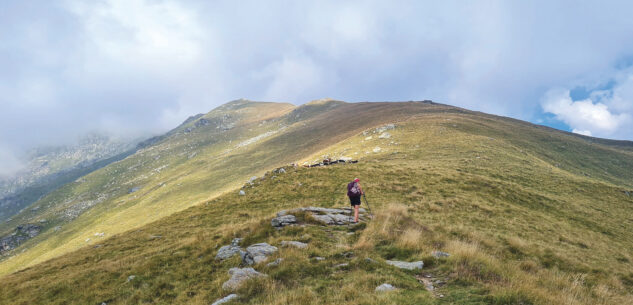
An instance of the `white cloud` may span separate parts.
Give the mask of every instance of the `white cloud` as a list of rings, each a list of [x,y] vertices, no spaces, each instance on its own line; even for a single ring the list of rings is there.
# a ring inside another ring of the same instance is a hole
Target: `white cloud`
[[[601,94],[600,102],[595,102],[590,98],[583,100],[573,101],[570,95],[570,91],[565,89],[551,89],[545,95],[542,102],[542,107],[545,112],[554,114],[558,120],[562,121],[572,128],[572,132],[586,135],[590,135],[602,137],[620,137],[631,138],[631,114],[615,112],[607,104],[619,96],[604,97],[604,93]]]
[[[15,153],[7,149],[2,145],[0,145],[0,179],[9,177],[17,172],[22,169],[24,165],[21,160],[16,157]]]

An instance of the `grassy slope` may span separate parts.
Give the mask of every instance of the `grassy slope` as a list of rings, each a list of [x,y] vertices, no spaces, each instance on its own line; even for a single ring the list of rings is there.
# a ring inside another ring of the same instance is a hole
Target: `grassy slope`
[[[260,170],[274,167],[276,161],[313,160],[325,155],[347,155],[362,158],[359,164],[292,170],[273,179],[268,177],[245,189],[246,197],[231,192],[131,231],[98,241],[100,248],[87,247],[2,278],[0,302],[10,304],[48,303],[71,304],[99,303],[132,304],[140,302],[206,304],[225,294],[219,288],[228,277],[226,271],[239,263],[235,260],[219,262],[213,260],[217,248],[236,236],[246,237],[246,244],[265,241],[273,244],[290,239],[310,242],[309,250],[282,249],[278,255],[287,259],[279,268],[256,266],[271,277],[251,283],[240,291],[240,302],[283,304],[339,303],[374,304],[476,303],[603,304],[631,303],[633,234],[630,230],[633,197],[627,197],[622,190],[633,190],[633,153],[626,143],[603,142],[555,131],[512,120],[435,105],[415,103],[344,104],[288,128],[281,136],[268,138],[247,151],[223,156],[231,168],[240,169],[235,163],[245,159],[251,162],[242,166]],[[280,209],[308,205],[345,206],[344,183],[355,175],[362,178],[376,217],[367,227],[347,236],[346,231],[313,226],[273,231],[268,220]],[[441,290],[445,298],[434,298],[417,283],[412,274],[386,266],[382,259],[424,259],[426,271],[449,281]],[[391,122],[398,122],[391,139],[378,139],[376,134],[359,134],[363,129]],[[381,296],[372,292],[375,287],[385,281],[403,289]],[[157,205],[174,204],[174,197],[147,194]],[[434,260],[429,256],[434,248],[454,254],[447,260]],[[339,254],[352,250],[356,256],[348,261]],[[364,263],[365,256],[379,260],[377,265]],[[340,270],[332,266],[349,261],[348,269]],[[314,255],[328,258],[321,263],[309,259]],[[204,184],[207,177],[183,181]],[[128,275],[138,275],[131,283],[126,282]],[[183,176],[176,168],[170,175]],[[311,155],[317,147],[328,147]],[[277,160],[270,154],[287,156]],[[193,185],[187,191],[200,191]],[[360,115],[348,117],[352,111]],[[380,153],[372,152],[378,145]]]
[[[139,151],[135,155],[90,174],[52,193],[34,205],[40,207],[37,216],[31,216],[29,210],[2,227],[8,232],[20,223],[35,222],[39,219],[47,219],[46,231],[14,251],[15,255],[0,263],[0,274],[6,274],[99,241],[102,237],[95,237],[95,233],[103,232],[107,237],[156,220],[188,207],[202,200],[209,199],[240,186],[250,176],[259,175],[269,168],[290,163],[314,151],[333,144],[375,124],[403,118],[413,113],[436,109],[449,109],[449,107],[419,103],[405,103],[393,108],[387,103],[347,104],[335,101],[312,103],[296,108],[289,104],[237,101],[217,108],[204,116],[211,123],[185,134],[185,129],[194,126],[198,119],[188,122],[169,133],[157,143]],[[91,202],[96,204],[77,218],[71,221],[62,216],[69,207]],[[226,131],[216,128],[227,115],[236,123],[235,128]],[[247,145],[241,145],[268,132],[268,136]],[[131,194],[127,192],[134,187],[141,187],[138,191]],[[350,112],[360,113],[350,118]],[[53,230],[57,226],[62,226],[61,230]]]

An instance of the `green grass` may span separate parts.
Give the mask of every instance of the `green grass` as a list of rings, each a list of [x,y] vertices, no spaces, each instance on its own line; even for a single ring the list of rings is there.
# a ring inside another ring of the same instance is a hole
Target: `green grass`
[[[599,141],[551,130],[516,121],[447,107],[414,103],[343,104],[299,122],[248,149],[220,155],[225,148],[211,145],[205,161],[188,159],[180,165],[175,161],[153,181],[167,181],[167,186],[182,183],[181,188],[144,187],[136,200],[124,190],[118,200],[129,199],[117,208],[104,203],[96,206],[67,226],[77,232],[61,232],[57,240],[49,235],[24,253],[1,264],[17,270],[20,256],[40,258],[44,262],[4,276],[0,285],[0,304],[88,304],[106,301],[113,304],[207,304],[227,294],[220,287],[228,277],[227,270],[239,264],[238,258],[220,262],[213,260],[218,248],[237,236],[245,238],[244,244],[267,242],[277,246],[281,240],[300,240],[310,244],[307,250],[283,248],[270,259],[285,258],[279,267],[256,266],[268,278],[252,281],[240,290],[238,303],[259,304],[631,304],[633,233],[630,229],[633,200],[621,191],[633,189],[633,153],[626,143]],[[360,177],[376,218],[349,236],[346,228],[332,228],[313,225],[273,230],[269,221],[278,210],[311,205],[327,207],[346,206],[345,183],[355,177]],[[253,171],[260,174],[283,163],[318,160],[325,155],[359,157],[360,163],[307,169],[286,167],[287,174],[268,174],[243,188],[247,196],[238,196],[236,190]],[[439,290],[443,299],[430,294],[415,278],[416,272],[400,270],[385,264],[384,259],[425,260],[424,272],[447,281]],[[86,246],[81,232],[100,232],[100,222],[115,227],[119,218],[125,231]],[[49,260],[38,251],[46,243],[63,245],[65,254]],[[397,126],[390,139],[379,139],[370,127],[395,122]],[[386,281],[401,289],[385,294],[376,294],[373,289]],[[129,160],[102,169],[123,176]],[[448,251],[452,257],[434,260],[429,254],[434,250]],[[243,127],[243,139],[255,136],[264,130]],[[232,191],[216,197],[210,195],[219,184]],[[157,216],[133,223],[130,218],[153,212]],[[362,116],[349,118],[351,108]],[[355,255],[349,259],[341,255],[351,250]],[[345,261],[349,266],[341,269],[333,267]],[[374,265],[365,261],[366,256],[378,261]],[[133,282],[126,282],[128,275],[137,275]],[[220,170],[229,163],[231,172]],[[314,256],[327,258],[317,263]],[[86,192],[102,184],[86,187]],[[198,203],[178,213],[174,211]],[[76,245],[67,241],[80,238]]]

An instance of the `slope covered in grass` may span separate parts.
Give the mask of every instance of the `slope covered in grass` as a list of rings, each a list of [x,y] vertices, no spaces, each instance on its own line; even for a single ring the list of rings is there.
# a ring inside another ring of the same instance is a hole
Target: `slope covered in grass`
[[[389,103],[373,103],[351,104],[328,100],[297,107],[289,104],[254,102],[239,100],[224,105],[204,115],[194,116],[177,128],[162,136],[147,142],[144,148],[127,158],[85,176],[57,190],[34,204],[37,214],[28,210],[17,216],[10,222],[0,225],[0,233],[9,234],[20,224],[35,223],[44,227],[43,233],[10,252],[0,264],[0,274],[6,274],[99,241],[104,238],[154,221],[240,186],[253,175],[260,175],[268,169],[295,161],[315,151],[334,144],[371,126],[385,122],[403,120],[414,114],[429,111],[456,111],[456,108],[426,103],[400,103],[395,107]]]
[[[341,104],[314,115],[307,121],[288,128],[283,137],[271,137],[255,150],[245,152],[267,161],[242,165],[271,169],[277,165],[265,157],[271,152],[289,157],[278,162],[313,161],[327,155],[359,158],[358,164],[342,164],[316,168],[286,167],[286,173],[268,175],[242,187],[246,195],[238,196],[237,189],[146,225],[116,235],[67,254],[3,277],[0,286],[0,304],[48,303],[53,304],[129,304],[146,303],[169,304],[208,304],[229,293],[220,288],[229,277],[227,270],[240,264],[239,258],[218,262],[214,258],[220,246],[229,244],[233,237],[242,237],[246,245],[263,241],[278,246],[283,239],[308,242],[308,249],[283,248],[268,260],[284,258],[280,266],[254,265],[269,277],[251,281],[237,291],[239,297],[234,303],[255,304],[576,304],[633,304],[633,235],[631,231],[633,196],[625,194],[633,189],[633,153],[629,142],[612,142],[568,134],[513,120],[437,105],[414,103]],[[270,225],[271,218],[282,209],[309,206],[333,207],[346,205],[345,184],[354,177],[360,177],[376,217],[352,230],[311,224],[275,230]],[[386,259],[425,261],[422,272],[406,271],[385,264]],[[416,277],[426,275],[447,282],[434,293],[427,292]],[[388,293],[374,293],[375,287],[387,281],[399,289]],[[375,129],[388,123],[396,124],[387,137]],[[449,252],[452,256],[438,260],[430,255],[434,249]],[[175,199],[155,196],[162,206]],[[366,114],[349,117],[349,111]]]

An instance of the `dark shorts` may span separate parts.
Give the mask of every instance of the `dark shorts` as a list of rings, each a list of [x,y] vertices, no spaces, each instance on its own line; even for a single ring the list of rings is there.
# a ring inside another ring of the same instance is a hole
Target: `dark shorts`
[[[350,198],[350,202],[352,206],[361,205],[361,197],[359,196],[355,196],[351,197],[348,198]]]

